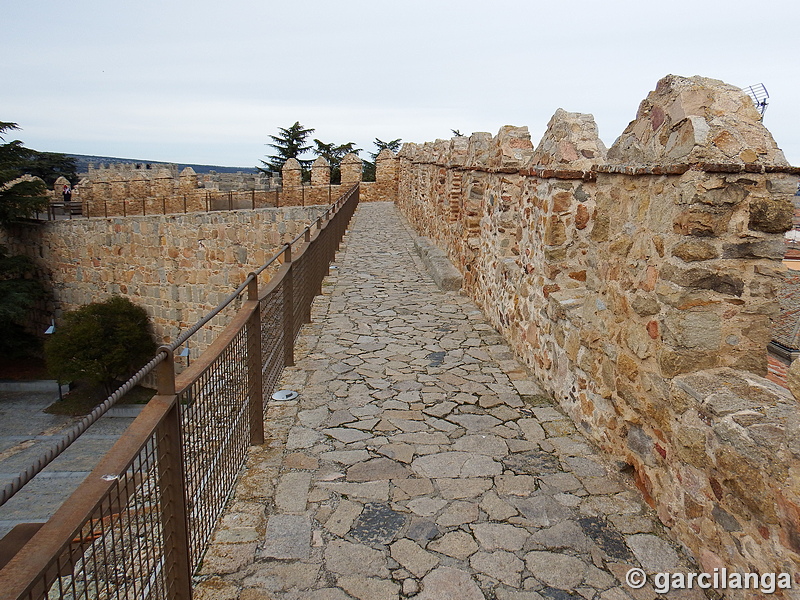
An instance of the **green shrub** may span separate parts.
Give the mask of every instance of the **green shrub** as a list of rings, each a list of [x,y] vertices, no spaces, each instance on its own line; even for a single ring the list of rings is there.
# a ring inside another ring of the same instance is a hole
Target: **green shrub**
[[[65,313],[63,323],[59,325],[45,346],[48,367],[52,375],[61,381],[82,380],[103,384],[110,395],[114,390],[114,383],[128,378],[153,357],[157,346],[153,339],[149,319],[145,310],[124,297],[113,297],[103,302],[89,304],[75,311]]]

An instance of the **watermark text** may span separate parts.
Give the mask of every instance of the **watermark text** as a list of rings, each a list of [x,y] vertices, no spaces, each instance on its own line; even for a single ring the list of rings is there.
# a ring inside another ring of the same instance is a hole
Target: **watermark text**
[[[792,576],[788,573],[746,573],[730,572],[725,568],[716,568],[710,573],[680,572],[668,573],[670,572],[655,573],[648,576],[644,570],[639,568],[631,568],[626,575],[626,584],[633,589],[643,588],[649,581],[656,593],[665,594],[672,590],[693,589],[709,589],[720,590],[733,589],[756,590],[764,594],[771,594],[779,589],[792,589]]]

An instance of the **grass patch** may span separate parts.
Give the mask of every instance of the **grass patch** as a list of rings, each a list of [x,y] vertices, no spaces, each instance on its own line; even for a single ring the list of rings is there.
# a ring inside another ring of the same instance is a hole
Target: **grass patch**
[[[108,396],[103,385],[96,385],[85,382],[76,382],[68,394],[64,394],[62,401],[56,401],[43,411],[50,414],[73,416],[82,416],[88,414],[99,404],[105,401]],[[117,405],[128,404],[147,404],[157,391],[137,385],[118,401]]]

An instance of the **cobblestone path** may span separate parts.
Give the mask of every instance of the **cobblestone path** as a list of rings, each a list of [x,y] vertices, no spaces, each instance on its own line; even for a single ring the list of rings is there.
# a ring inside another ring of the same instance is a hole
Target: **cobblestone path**
[[[650,585],[635,591],[625,584],[625,575],[633,566],[654,572],[693,570],[659,530],[656,519],[624,477],[592,450],[567,417],[550,404],[472,302],[458,292],[440,292],[411,252],[412,243],[404,222],[390,203],[361,204],[339,259],[314,307],[313,322],[300,336],[296,367],[286,370],[281,386],[301,392],[297,401],[269,404],[267,424],[270,439],[265,446],[253,449],[233,499],[216,532],[197,580],[195,597],[200,600],[346,600],[385,600],[408,597],[420,600],[496,600],[649,599],[659,597]],[[704,598],[699,593],[673,592],[667,598]]]

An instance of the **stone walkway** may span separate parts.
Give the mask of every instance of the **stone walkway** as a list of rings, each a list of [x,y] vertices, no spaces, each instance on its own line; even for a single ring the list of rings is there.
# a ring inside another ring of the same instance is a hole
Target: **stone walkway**
[[[385,600],[408,597],[420,600],[620,600],[660,598],[649,584],[636,591],[625,585],[625,574],[634,566],[652,572],[694,570],[662,533],[655,517],[613,465],[596,454],[570,422],[541,392],[472,302],[460,293],[439,291],[411,252],[412,240],[392,203],[360,205],[339,260],[314,307],[313,322],[299,338],[297,367],[286,370],[281,386],[302,393],[296,401],[270,404],[267,421],[269,443],[253,449],[230,506],[221,521],[196,581],[196,600]],[[704,598],[699,593],[673,592],[666,598]]]

